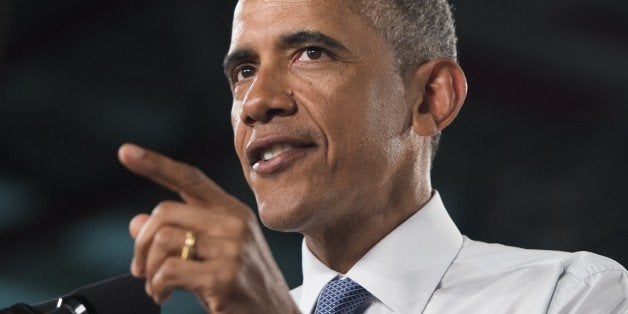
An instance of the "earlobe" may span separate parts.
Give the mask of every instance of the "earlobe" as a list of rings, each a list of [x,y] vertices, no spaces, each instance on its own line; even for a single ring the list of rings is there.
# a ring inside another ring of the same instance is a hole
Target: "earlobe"
[[[455,118],[463,105],[467,92],[467,86],[466,79],[462,70],[456,62],[448,59],[435,59],[423,64],[407,75],[407,84],[408,92],[415,96],[411,98],[413,108],[412,117],[412,126],[415,132],[422,136],[431,136],[439,132],[450,124]]]

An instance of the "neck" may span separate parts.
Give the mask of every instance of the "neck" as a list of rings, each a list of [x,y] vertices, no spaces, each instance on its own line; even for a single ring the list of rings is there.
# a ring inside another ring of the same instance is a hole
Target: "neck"
[[[397,197],[389,198],[388,205],[381,207],[365,207],[348,217],[336,218],[333,222],[313,232],[304,233],[306,243],[311,252],[321,261],[332,269],[340,273],[345,274],[372,248],[386,236],[426,204],[430,199],[432,191],[428,180],[412,191],[402,191],[406,189],[393,186],[390,188],[398,195],[406,195],[406,197]],[[408,198],[407,195],[414,195]]]

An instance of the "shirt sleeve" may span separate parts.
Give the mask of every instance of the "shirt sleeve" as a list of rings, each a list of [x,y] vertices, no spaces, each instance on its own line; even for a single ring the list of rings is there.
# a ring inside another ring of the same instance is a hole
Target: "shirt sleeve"
[[[566,273],[557,283],[555,291],[547,313],[628,313],[628,274],[622,266],[614,262],[605,265],[596,267],[596,270],[584,276],[578,273]]]

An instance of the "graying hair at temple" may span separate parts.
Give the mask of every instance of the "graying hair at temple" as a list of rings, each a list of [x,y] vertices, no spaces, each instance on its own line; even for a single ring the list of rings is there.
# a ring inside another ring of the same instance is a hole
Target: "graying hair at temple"
[[[457,40],[454,20],[451,7],[447,0],[353,0],[352,9],[362,16],[391,43],[395,52],[399,69],[402,74],[427,61],[437,58],[448,58],[457,61]],[[441,134],[439,133],[431,137],[431,158],[434,159],[440,140]]]

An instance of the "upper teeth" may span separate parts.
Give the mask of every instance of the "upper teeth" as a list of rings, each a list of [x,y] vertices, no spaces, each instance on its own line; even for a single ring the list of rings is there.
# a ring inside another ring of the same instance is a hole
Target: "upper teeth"
[[[288,150],[292,149],[292,145],[287,143],[282,143],[284,144],[276,144],[271,147],[264,150],[263,150],[261,155],[263,160],[267,161]]]

